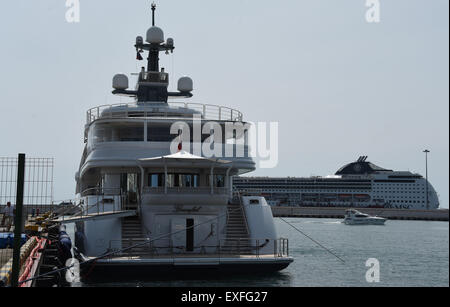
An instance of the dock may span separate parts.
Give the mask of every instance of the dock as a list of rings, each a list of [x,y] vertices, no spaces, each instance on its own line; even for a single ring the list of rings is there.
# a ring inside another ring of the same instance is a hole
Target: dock
[[[24,228],[22,235],[21,241],[19,265],[20,266],[19,277],[19,287],[32,287],[38,285],[43,285],[52,286],[61,284],[65,281],[60,281],[58,275],[54,274],[41,278],[35,280],[34,277],[38,275],[52,270],[56,267],[60,267],[64,265],[66,256],[62,252],[59,240],[60,231],[58,226],[63,224],[52,220],[55,215],[51,212],[47,212],[36,215],[28,215],[28,210],[24,210],[23,214]],[[14,230],[14,226],[9,228],[4,225],[0,225],[2,237],[2,243],[0,249],[0,287],[7,287],[11,286],[13,273],[13,248],[15,243],[13,242]]]
[[[272,210],[274,217],[290,217],[313,218],[332,218],[343,219],[345,215],[345,211],[349,209],[355,209],[361,212],[374,216],[378,216],[386,218],[390,220],[411,220],[434,221],[449,221],[449,209],[427,210],[394,209],[380,208],[367,208],[321,207],[272,207]]]

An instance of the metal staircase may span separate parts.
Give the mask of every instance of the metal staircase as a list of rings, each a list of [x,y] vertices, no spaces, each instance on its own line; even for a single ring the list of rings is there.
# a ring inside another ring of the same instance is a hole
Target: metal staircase
[[[146,234],[143,232],[143,228],[140,216],[134,216],[130,217],[122,218],[122,248],[126,248],[129,247],[146,242],[147,238]],[[148,251],[149,247],[148,245],[140,245],[124,252],[127,254],[133,254],[137,255],[145,253]],[[138,210],[137,205],[132,204],[128,204],[124,207],[128,210]]]
[[[247,225],[246,218],[243,208],[239,199],[229,203],[227,208],[228,212],[227,224],[226,229],[226,238],[224,246],[221,247],[221,252],[242,254],[251,253],[252,249],[250,245],[249,234]]]
[[[142,231],[142,226],[140,218],[141,217],[135,216],[131,217],[127,217],[122,219],[122,240],[133,239],[144,239],[146,238],[143,232]]]

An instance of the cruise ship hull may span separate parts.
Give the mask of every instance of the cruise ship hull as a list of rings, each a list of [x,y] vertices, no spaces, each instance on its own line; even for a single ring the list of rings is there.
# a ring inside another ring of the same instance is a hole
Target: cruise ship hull
[[[376,208],[430,210],[439,209],[439,199],[437,194],[430,182],[422,176],[408,171],[395,171],[382,168],[366,161],[366,157],[360,157],[357,161],[346,165],[339,170],[334,175],[322,177],[252,177],[236,176],[233,180],[234,189],[244,194],[264,196],[269,204],[273,206],[325,207],[356,208]]]

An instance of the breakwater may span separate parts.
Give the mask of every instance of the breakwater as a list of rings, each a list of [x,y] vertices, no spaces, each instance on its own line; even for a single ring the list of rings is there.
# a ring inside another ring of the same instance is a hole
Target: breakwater
[[[449,209],[427,210],[394,209],[376,208],[348,208],[326,207],[272,207],[272,210],[274,217],[292,217],[315,218],[344,218],[345,212],[348,209],[355,209],[366,214],[383,217],[392,220],[418,220],[441,221],[449,221]]]

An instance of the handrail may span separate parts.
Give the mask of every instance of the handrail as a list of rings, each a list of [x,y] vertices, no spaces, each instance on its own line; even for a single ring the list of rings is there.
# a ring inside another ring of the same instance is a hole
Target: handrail
[[[167,194],[172,194],[183,193],[187,194],[192,193],[201,195],[202,193],[210,195],[211,191],[210,187],[167,187]],[[154,194],[165,194],[165,188],[163,187],[144,187],[143,192],[148,193],[150,192]],[[215,187],[214,190],[214,194],[228,194],[228,188],[220,187],[221,188]]]
[[[116,192],[118,191],[119,192],[113,195],[119,195],[123,194],[120,192],[122,192],[120,188],[112,188],[96,187],[92,187],[94,188],[90,188],[86,189],[80,193],[83,197],[85,196],[89,196],[104,195],[105,191],[109,191]],[[91,191],[95,191],[98,193],[94,194],[86,194]],[[99,192],[100,190],[100,194]]]
[[[170,257],[174,258],[179,257],[184,257],[188,254],[193,255],[202,255],[206,257],[213,257],[218,256],[220,259],[223,255],[236,256],[253,256],[257,258],[266,255],[272,255],[272,253],[262,252],[262,249],[270,246],[272,241],[274,245],[273,257],[278,258],[289,257],[289,250],[288,239],[284,238],[274,239],[256,239],[242,238],[230,240],[226,239],[219,240],[217,245],[203,245],[195,246],[194,249],[200,249],[200,252],[186,252],[185,246],[175,246],[171,243],[164,245],[159,245],[149,239],[141,238],[129,238],[120,240],[109,240],[108,252],[117,252],[117,255],[121,257],[141,255],[142,256],[153,256]],[[230,245],[229,241],[238,243],[237,250]],[[136,247],[130,249],[127,245]],[[206,249],[211,249],[211,252],[206,252]],[[126,251],[123,251],[125,245],[127,246]]]
[[[240,192],[238,190],[237,192],[239,200],[240,207],[243,215],[244,220],[247,233],[248,234],[250,234],[249,229],[247,218],[244,208],[244,206],[242,202],[242,197]]]
[[[95,107],[88,110],[86,114],[87,124],[89,124],[98,119],[103,118],[111,118],[115,117],[122,118],[136,117],[136,112],[142,113],[143,117],[152,117],[156,116],[165,117],[175,117],[178,115],[172,110],[166,110],[162,107],[161,112],[158,107],[154,105],[155,111],[137,110],[136,111],[131,108],[140,107],[135,103],[120,103],[118,104],[108,104]],[[168,102],[168,106],[179,107],[196,111],[201,115],[202,119],[209,120],[241,121],[243,120],[243,114],[239,111],[228,107],[209,104],[176,102]],[[118,115],[114,116],[112,108],[124,107],[125,110],[121,111],[117,111]],[[186,114],[179,113],[180,117]],[[148,107],[153,107],[149,103]],[[109,112],[104,112],[109,110]]]
[[[77,208],[81,208],[81,206],[82,202],[80,200],[80,202],[73,204],[75,203],[72,203],[73,207],[69,207],[64,210],[61,212],[54,212],[59,216],[65,216],[66,214],[66,213],[70,212],[75,209]]]
[[[118,210],[121,210],[123,205],[122,193],[119,188],[103,188],[96,187],[92,188],[89,188],[83,191],[80,198],[74,199],[67,201],[69,203],[73,205],[66,208],[61,212],[54,212],[57,216],[62,217],[63,221],[65,220],[65,215],[70,212],[78,208],[80,212],[72,215],[74,217],[82,217],[86,214],[89,214],[89,211],[96,207],[97,207],[97,213],[100,213],[100,205],[103,204],[103,212],[105,208],[105,197],[111,197],[120,196],[120,202]],[[84,197],[88,201],[87,197],[96,195],[97,200],[94,204],[84,203]],[[104,192],[107,191],[118,191],[118,194],[105,195]],[[113,212],[117,211],[116,210],[116,205],[114,202],[113,208]],[[92,191],[96,193],[88,194]]]

